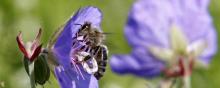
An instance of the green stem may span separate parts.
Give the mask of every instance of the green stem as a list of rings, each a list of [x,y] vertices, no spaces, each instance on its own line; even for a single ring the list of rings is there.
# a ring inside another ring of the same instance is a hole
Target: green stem
[[[31,87],[32,88],[36,88],[35,83],[34,77],[34,73],[31,73],[30,79]]]
[[[191,88],[191,82],[190,84],[191,80],[191,79],[189,75],[188,76],[184,76],[183,79],[184,85],[183,83],[184,87],[185,88]]]
[[[190,69],[189,65],[190,67],[188,59],[184,58],[186,59],[183,59],[184,73],[183,80],[182,78],[183,82],[183,88],[191,88],[191,79],[190,76],[191,78],[190,73]]]
[[[30,80],[31,88],[36,88],[35,83],[34,70],[34,62],[30,64],[29,65],[29,66]]]
[[[160,83],[158,88],[172,88],[173,86],[173,82],[174,80],[170,78],[168,79],[163,79]]]

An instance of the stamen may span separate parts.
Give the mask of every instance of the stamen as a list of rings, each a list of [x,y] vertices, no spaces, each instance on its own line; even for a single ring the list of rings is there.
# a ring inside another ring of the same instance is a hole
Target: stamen
[[[76,66],[80,74],[83,79],[84,81],[85,79],[79,67],[77,66]]]
[[[163,70],[166,76],[169,77],[180,77],[181,76],[182,77],[188,75],[186,76],[191,75],[193,68],[194,63],[194,59],[188,58],[190,59],[187,59],[183,57],[179,57],[178,60],[178,64],[176,64],[169,68],[167,68]]]
[[[80,69],[75,60],[76,59],[71,58],[73,59],[71,60],[72,62],[73,67],[74,65],[75,70],[79,76],[80,74],[83,79],[84,81],[85,79],[85,78],[82,73]]]

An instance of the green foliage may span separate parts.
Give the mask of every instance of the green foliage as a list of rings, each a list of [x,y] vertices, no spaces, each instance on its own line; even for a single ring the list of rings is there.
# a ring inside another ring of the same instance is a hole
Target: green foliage
[[[25,72],[24,67],[22,64],[22,55],[18,49],[15,39],[18,31],[22,31],[24,40],[29,40],[33,38],[37,32],[40,27],[43,29],[43,37],[42,42],[46,45],[50,37],[56,29],[62,25],[72,16],[74,12],[81,7],[89,5],[97,6],[103,11],[104,17],[102,24],[103,31],[111,34],[107,35],[106,43],[110,50],[110,55],[116,53],[129,53],[130,49],[124,37],[123,32],[124,26],[126,22],[128,12],[132,3],[132,2],[136,0],[0,0],[0,41],[1,39],[0,48],[0,84],[3,80],[5,88],[29,88],[30,86],[28,75],[20,72]],[[203,70],[193,73],[192,82],[193,88],[220,88],[220,63],[220,56],[218,53],[212,61],[210,66],[208,70]],[[110,67],[108,65],[107,71],[103,78],[100,81],[100,88],[142,88],[146,87],[146,80],[141,79],[130,75],[122,76],[115,74],[111,71]],[[220,0],[211,0],[210,11],[213,18],[214,24],[217,29],[218,33],[220,33],[219,28],[220,30]],[[46,83],[45,88],[59,88],[57,83],[53,75],[51,75],[50,79],[52,84]],[[38,80],[43,80],[42,78]],[[17,81],[17,77],[19,78]]]
[[[24,67],[26,72],[27,72],[28,76],[30,76],[30,72],[29,68],[30,62],[28,58],[24,57],[23,60]]]

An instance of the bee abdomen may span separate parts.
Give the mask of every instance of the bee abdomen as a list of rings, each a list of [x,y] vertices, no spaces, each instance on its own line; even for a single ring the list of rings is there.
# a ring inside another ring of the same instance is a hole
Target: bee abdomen
[[[103,77],[104,74],[106,70],[107,63],[107,59],[108,57],[107,58],[108,51],[106,46],[104,45],[100,45],[102,46],[98,46],[102,49],[99,51],[101,55],[98,57],[101,58],[97,60],[98,62],[98,70],[94,75],[97,79],[98,80],[102,77]]]
[[[105,61],[101,61],[98,63],[100,67],[101,66],[107,66],[107,60]]]
[[[105,69],[98,69],[99,71],[104,72],[107,70]]]
[[[98,81],[102,76],[103,78],[104,72],[100,71],[98,73],[97,71],[94,75]]]
[[[108,62],[104,61],[100,61],[98,64],[98,73],[97,71],[94,75],[98,81],[101,77],[103,77],[104,74],[106,70],[106,64]],[[103,64],[104,62],[105,64]]]
[[[105,66],[100,66],[99,64],[98,68],[101,69],[105,69],[107,67]]]

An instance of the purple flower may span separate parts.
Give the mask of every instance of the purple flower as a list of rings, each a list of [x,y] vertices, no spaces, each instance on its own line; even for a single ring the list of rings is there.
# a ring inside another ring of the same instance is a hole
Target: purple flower
[[[130,73],[138,76],[150,78],[157,76],[163,73],[167,76],[177,76],[190,75],[193,67],[198,67],[201,65],[207,67],[212,57],[216,53],[217,47],[217,41],[216,32],[214,28],[212,23],[212,19],[208,12],[208,8],[209,0],[137,0],[134,4],[129,14],[128,19],[127,25],[125,27],[125,35],[129,43],[132,48],[132,52],[127,55],[113,55],[110,62],[111,67],[114,72],[121,74]]]
[[[80,9],[67,23],[61,31],[61,32],[57,38],[53,47],[52,46],[52,51],[55,58],[56,56],[56,59],[59,65],[55,68],[55,74],[58,80],[61,87],[64,88],[98,88],[98,82],[96,78],[91,74],[89,74],[83,69],[82,65],[75,62],[73,61],[76,59],[72,54],[77,51],[78,48],[73,47],[73,43],[75,43],[74,38],[81,27],[85,22],[90,22],[93,28],[94,27],[101,31],[100,25],[102,17],[102,13],[101,12],[98,8],[89,6],[90,7],[85,7]],[[78,47],[81,47],[80,43],[79,45],[78,43]]]

